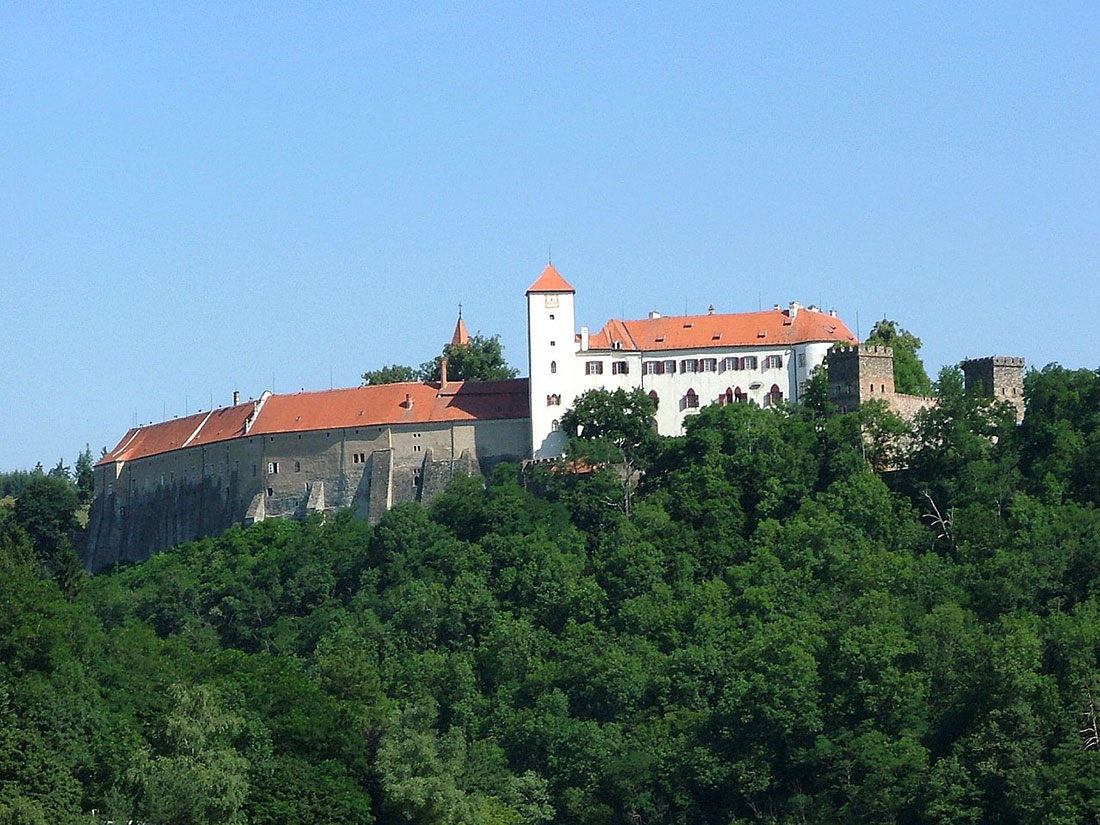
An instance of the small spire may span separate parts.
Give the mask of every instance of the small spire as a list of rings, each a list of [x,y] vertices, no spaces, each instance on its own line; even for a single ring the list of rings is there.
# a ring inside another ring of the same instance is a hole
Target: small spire
[[[451,342],[452,345],[466,345],[469,341],[469,337],[467,329],[460,310],[459,315]]]

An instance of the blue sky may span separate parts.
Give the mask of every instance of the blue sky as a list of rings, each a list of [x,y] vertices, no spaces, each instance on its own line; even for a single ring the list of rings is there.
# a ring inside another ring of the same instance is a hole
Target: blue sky
[[[578,291],[578,323],[597,327],[610,316],[749,310],[795,300],[835,307],[854,330],[887,315],[921,336],[929,372],[972,355],[1021,354],[1031,363],[1097,368],[1100,226],[1100,4],[983,3],[617,4],[472,4],[32,3],[0,4],[0,327],[6,345],[0,367],[0,470],[72,461],[85,444],[112,447],[129,426],[230,403],[231,396],[355,385],[366,368],[429,360],[450,337],[459,301],[471,330],[501,335],[510,362],[526,374],[524,291],[551,256]]]

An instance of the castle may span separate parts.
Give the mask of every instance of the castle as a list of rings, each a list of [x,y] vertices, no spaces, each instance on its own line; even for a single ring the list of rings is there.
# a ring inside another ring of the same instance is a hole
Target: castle
[[[667,435],[681,434],[685,419],[707,404],[749,402],[764,406],[800,398],[810,375],[837,343],[852,347],[829,390],[845,406],[872,396],[877,381],[880,397],[895,396],[888,352],[868,352],[835,313],[796,303],[759,312],[665,317],[655,312],[640,320],[610,320],[597,332],[575,327],[574,288],[549,264],[526,292],[529,377],[495,382],[448,382],[445,363],[441,380],[276,395],[269,392],[243,403],[235,396],[231,406],[132,429],[96,466],[95,495],[89,519],[86,565],[93,570],[120,560],[139,560],[172,545],[273,516],[290,517],[347,508],[372,521],[398,502],[429,500],[458,473],[486,472],[498,462],[560,457],[568,441],[559,420],[578,396],[590,389],[641,388],[655,402],[658,432]],[[1013,368],[1001,359],[985,359],[990,365],[973,368],[974,382],[987,382],[991,393],[1002,386]],[[452,344],[465,342],[465,326],[459,318]]]

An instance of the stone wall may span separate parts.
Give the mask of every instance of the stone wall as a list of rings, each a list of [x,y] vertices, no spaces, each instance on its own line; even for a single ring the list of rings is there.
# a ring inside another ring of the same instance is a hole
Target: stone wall
[[[460,473],[486,472],[501,461],[521,461],[529,452],[529,422],[525,419],[441,422],[247,436],[172,451],[135,460],[96,467],[96,497],[91,508],[85,564],[92,571],[119,561],[143,560],[161,549],[209,535],[218,535],[233,524],[246,524],[272,517],[301,518],[309,513],[351,508],[359,517],[376,521],[392,505],[407,501],[427,502]]]

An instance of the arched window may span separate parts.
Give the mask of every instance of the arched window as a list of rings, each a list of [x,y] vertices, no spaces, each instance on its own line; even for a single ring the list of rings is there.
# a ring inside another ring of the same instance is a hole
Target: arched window
[[[698,408],[699,404],[698,396],[693,388],[689,388],[686,393],[683,400],[683,405],[685,409]]]
[[[550,371],[553,375],[557,373],[557,368],[556,361],[551,361],[550,366]]]
[[[648,394],[649,398],[653,401],[654,410],[657,410],[659,407],[659,397],[655,390],[651,390]]]
[[[728,387],[722,395],[719,396],[719,402],[722,406],[734,403],[734,394],[732,388]]]
[[[560,430],[560,423],[558,419],[554,419],[551,423],[551,431],[556,432]]]
[[[777,384],[773,384],[770,390],[764,398],[764,406],[771,406],[783,401],[783,394]]]
[[[742,403],[747,402],[748,398],[747,394],[743,392],[739,386],[734,389],[734,398],[735,402]]]

